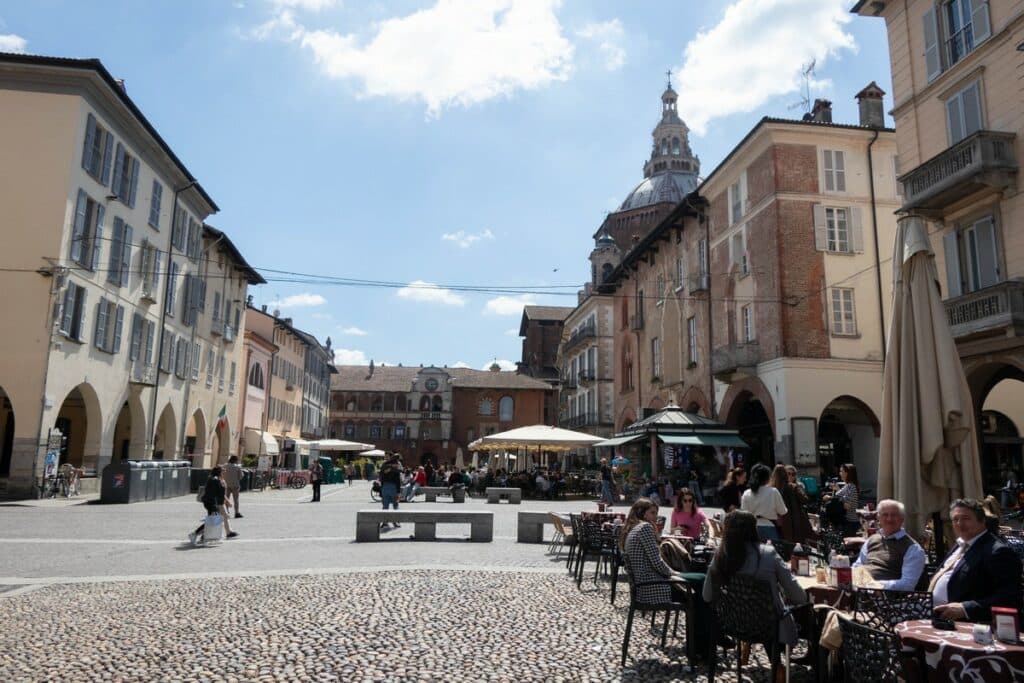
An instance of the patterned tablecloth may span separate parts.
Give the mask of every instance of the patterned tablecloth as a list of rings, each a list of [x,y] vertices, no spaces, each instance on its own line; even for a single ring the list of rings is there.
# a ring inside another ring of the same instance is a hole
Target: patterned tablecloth
[[[972,624],[959,622],[955,631],[936,630],[927,619],[899,623],[895,628],[903,645],[912,647],[923,654],[928,670],[927,680],[934,683],[958,683],[962,681],[974,683],[1010,683],[1024,681],[1024,646],[1007,644],[997,641],[987,645],[976,643],[973,638]]]

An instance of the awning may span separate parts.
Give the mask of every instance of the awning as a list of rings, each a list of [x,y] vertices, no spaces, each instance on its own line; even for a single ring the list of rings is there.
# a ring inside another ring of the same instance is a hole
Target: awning
[[[295,438],[291,439],[285,439],[286,450],[288,450],[288,446],[293,444],[293,450],[300,455],[309,455],[312,442],[310,441],[299,438]]]
[[[657,436],[661,441],[668,444],[677,445],[709,446],[720,447],[738,447],[749,448],[749,444],[737,435],[725,434],[659,435]]]
[[[613,447],[645,438],[645,434],[640,434],[638,435],[633,435],[618,437],[616,437],[594,444],[595,447]]]
[[[263,454],[275,456],[280,454],[279,446],[276,438],[270,433],[251,428],[247,428],[245,431],[246,454]]]

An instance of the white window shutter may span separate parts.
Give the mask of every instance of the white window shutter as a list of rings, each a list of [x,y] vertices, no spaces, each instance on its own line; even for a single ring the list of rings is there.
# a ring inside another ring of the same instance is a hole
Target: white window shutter
[[[155,337],[155,323],[152,321],[145,321],[146,331],[145,354],[145,364],[150,367],[153,363],[153,356]]]
[[[111,351],[115,354],[119,352],[121,345],[123,325],[124,310],[124,306],[117,306],[114,324],[113,345]]]
[[[194,343],[192,350],[192,359],[191,377],[193,381],[198,381],[199,375],[201,356],[201,343]]]
[[[948,296],[947,298],[960,296],[963,292],[959,255],[958,234],[956,231],[951,231],[943,236],[945,267],[947,279]]]
[[[863,212],[860,207],[855,206],[850,208],[850,216],[849,229],[851,250],[855,253],[863,253],[864,249],[863,242],[862,216]]]
[[[86,334],[87,308],[87,290],[83,287],[76,287],[78,300],[77,304],[78,308],[78,319],[77,326],[73,331],[73,337],[79,341],[84,341]]]
[[[933,5],[927,9],[923,16],[923,30],[925,53],[925,59],[927,79],[931,81],[940,74],[942,70],[937,12]]]
[[[845,175],[845,153],[842,151],[833,151],[834,174],[835,190],[841,192],[846,192]]]
[[[834,170],[833,155],[831,150],[823,150],[823,163],[825,183],[825,191],[835,191],[834,180]]]
[[[997,254],[994,222],[990,216],[974,224],[977,237],[979,271],[979,281],[982,288],[996,284],[1000,281],[1000,277]]]
[[[988,0],[972,0],[973,5],[971,21],[972,21],[973,38],[976,45],[986,39],[991,35],[991,30]]]
[[[815,237],[815,248],[819,251],[827,251],[828,246],[826,221],[825,212],[825,206],[816,203],[813,207],[813,213]]]
[[[107,302],[105,298],[101,298],[97,305],[97,317],[94,335],[94,345],[101,350],[106,350],[107,318]]]

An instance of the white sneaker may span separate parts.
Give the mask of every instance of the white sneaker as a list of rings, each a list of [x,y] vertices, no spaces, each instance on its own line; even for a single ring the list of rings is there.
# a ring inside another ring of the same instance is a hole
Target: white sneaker
[[[395,522],[394,525],[395,528],[400,528],[401,526],[401,524],[397,522]]]
[[[386,530],[390,529],[390,527],[389,523],[385,522],[380,524],[380,529],[382,530]]]
[[[194,531],[189,534],[189,541],[193,547],[198,547],[198,534]]]

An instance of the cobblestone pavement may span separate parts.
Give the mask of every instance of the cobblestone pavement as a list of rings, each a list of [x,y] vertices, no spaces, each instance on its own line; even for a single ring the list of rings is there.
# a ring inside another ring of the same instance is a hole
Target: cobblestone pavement
[[[495,512],[495,542],[467,543],[468,526],[438,525],[438,536],[449,536],[448,542],[423,543],[408,541],[412,528],[390,531],[380,543],[354,544],[355,510],[373,508],[365,481],[352,486],[324,486],[322,504],[309,504],[309,489],[242,494],[243,519],[231,520],[241,536],[213,547],[192,548],[184,538],[202,513],[192,497],[121,506],[47,500],[0,507],[0,681],[418,681],[644,681],[707,680],[704,670],[688,671],[680,638],[663,650],[647,619],[637,617],[627,667],[618,666],[628,595],[622,583],[617,608],[609,604],[607,586],[585,581],[580,592],[566,573],[564,561],[547,554],[547,546],[515,543],[516,513],[520,510],[576,511],[595,507],[591,501],[524,501],[523,506],[489,505],[476,498],[457,508]],[[765,657],[757,647],[748,670],[767,681]],[[730,670],[718,680],[736,681],[731,653],[720,664]],[[415,503],[413,509],[452,505]],[[798,667],[792,681],[806,680]]]
[[[647,618],[636,619],[627,667],[618,666],[627,599],[609,606],[607,589],[589,586],[581,593],[565,573],[470,570],[454,571],[394,570],[385,572],[356,571],[343,575],[175,580],[47,586],[33,592],[0,599],[0,680],[7,681],[504,681],[647,681],[706,680],[703,668],[692,674],[686,667],[682,639],[673,639],[664,651]],[[748,669],[756,680],[768,680],[764,660],[757,647]],[[734,672],[718,676],[723,681],[735,680]],[[796,667],[795,682],[807,675]],[[720,664],[731,668],[731,655]]]

